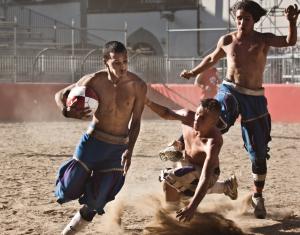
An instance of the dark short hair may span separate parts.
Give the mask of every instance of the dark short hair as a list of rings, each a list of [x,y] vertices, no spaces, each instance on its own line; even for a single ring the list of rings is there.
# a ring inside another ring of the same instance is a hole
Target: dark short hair
[[[239,11],[240,9],[244,10],[252,15],[252,17],[255,23],[259,21],[262,16],[266,15],[267,11],[263,8],[257,3],[253,1],[249,0],[241,0],[243,1],[236,2],[232,8],[232,11],[235,16],[238,9]]]
[[[104,45],[103,52],[103,57],[104,61],[108,60],[110,57],[110,53],[127,53],[127,50],[125,46],[121,42],[115,41],[109,41]]]
[[[200,105],[205,109],[209,111],[214,112],[218,115],[222,114],[221,113],[221,105],[216,99],[210,98],[206,98],[208,99],[204,99],[200,101]]]

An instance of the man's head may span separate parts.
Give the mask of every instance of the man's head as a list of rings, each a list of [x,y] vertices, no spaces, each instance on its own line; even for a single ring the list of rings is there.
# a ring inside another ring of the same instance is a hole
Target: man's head
[[[232,10],[234,14],[238,32],[242,33],[246,35],[254,31],[254,23],[258,22],[261,17],[266,14],[266,10],[262,8],[259,4],[253,1],[247,0],[243,0],[234,4]]]
[[[210,98],[208,99],[202,99],[196,111],[194,119],[194,129],[200,131],[204,129],[209,129],[216,126],[217,123],[219,119],[219,117],[221,113],[221,106],[219,102],[215,99]]]
[[[238,10],[242,10],[248,13],[252,16],[254,23],[257,23],[260,19],[262,16],[266,15],[267,11],[263,8],[257,3],[253,1],[249,0],[244,0],[236,2],[232,8],[233,13],[235,16],[236,18]]]
[[[105,65],[109,70],[112,74],[114,74],[117,78],[122,77],[126,72],[127,74],[128,64],[127,50],[126,48],[121,42],[115,41],[110,41],[105,44],[103,50],[103,61]]]

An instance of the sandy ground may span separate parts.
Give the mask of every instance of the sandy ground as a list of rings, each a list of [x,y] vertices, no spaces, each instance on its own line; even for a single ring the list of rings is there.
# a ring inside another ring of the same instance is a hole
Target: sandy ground
[[[240,128],[238,124],[224,137],[225,143],[220,156],[221,162],[221,180],[233,173],[237,175],[239,182],[239,199],[235,202],[222,195],[207,195],[199,207],[200,214],[196,216],[197,221],[193,224],[183,226],[174,220],[174,214],[161,209],[162,199],[161,186],[157,179],[161,168],[172,165],[172,163],[160,161],[157,154],[165,145],[180,134],[180,124],[173,121],[169,122],[161,120],[143,120],[141,132],[136,145],[131,168],[127,177],[125,186],[115,201],[108,205],[104,217],[97,216],[93,222],[80,234],[203,234],[207,235],[222,234],[244,234],[293,235],[300,234],[300,160],[299,156],[300,146],[300,124],[273,124],[271,151],[271,158],[268,162],[269,169],[265,191],[266,205],[269,214],[266,220],[253,219],[251,207],[247,203],[252,183],[250,166],[248,157],[242,146]],[[65,225],[80,206],[76,201],[61,205],[57,203],[53,194],[55,177],[59,165],[71,155],[77,142],[87,126],[88,122],[78,121],[65,121],[67,122],[34,123],[0,123],[0,160],[0,235],[35,234],[59,234]]]

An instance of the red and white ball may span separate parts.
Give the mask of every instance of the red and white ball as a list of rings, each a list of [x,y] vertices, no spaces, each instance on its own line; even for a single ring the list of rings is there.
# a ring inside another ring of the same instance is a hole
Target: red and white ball
[[[96,93],[92,88],[85,86],[74,86],[76,87],[72,88],[67,98],[66,105],[69,107],[75,107],[79,109],[88,108],[92,110],[92,114],[93,113],[97,110],[99,103],[99,99]]]

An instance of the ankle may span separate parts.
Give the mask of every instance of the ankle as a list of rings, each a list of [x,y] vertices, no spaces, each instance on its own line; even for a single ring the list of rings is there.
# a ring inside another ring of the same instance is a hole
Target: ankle
[[[85,205],[79,210],[80,216],[81,214],[82,219],[88,222],[91,222],[95,216],[96,215],[96,211],[92,210]]]
[[[262,192],[254,192],[253,195],[254,198],[263,197]]]

